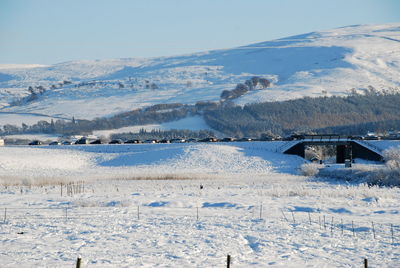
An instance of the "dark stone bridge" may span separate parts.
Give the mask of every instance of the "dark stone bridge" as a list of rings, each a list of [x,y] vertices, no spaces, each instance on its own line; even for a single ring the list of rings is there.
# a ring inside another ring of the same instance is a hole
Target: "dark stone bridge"
[[[383,161],[383,153],[379,148],[368,142],[363,140],[353,139],[347,136],[331,135],[308,135],[310,136],[305,136],[301,139],[290,141],[282,146],[281,151],[282,153],[289,154],[298,155],[304,158],[305,156],[305,148],[308,146],[324,146],[331,145],[336,146],[337,150],[336,155],[336,163],[344,163],[346,159],[353,160],[351,159],[358,158],[367,160],[378,161]]]

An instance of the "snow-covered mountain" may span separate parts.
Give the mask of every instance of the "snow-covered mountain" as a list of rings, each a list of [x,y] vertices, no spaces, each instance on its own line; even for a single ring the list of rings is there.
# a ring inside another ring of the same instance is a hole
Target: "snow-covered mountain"
[[[141,59],[122,59],[68,62],[46,66],[0,66],[0,125],[4,123],[2,119],[7,118],[9,124],[10,114],[18,114],[16,124],[20,124],[22,120],[34,121],[35,116],[54,118],[79,118],[90,119],[114,114],[159,103],[186,103],[193,104],[199,101],[219,101],[222,90],[231,90],[238,84],[254,76],[266,78],[272,82],[272,86],[264,90],[250,91],[234,101],[238,104],[291,99],[306,96],[346,95],[351,88],[360,89],[372,86],[378,90],[391,89],[399,90],[400,84],[400,23],[380,25],[359,25],[318,32],[314,32],[230,49],[217,50],[181,56]],[[36,99],[32,101],[26,101],[30,87],[39,92]],[[42,85],[42,90],[35,88]]]

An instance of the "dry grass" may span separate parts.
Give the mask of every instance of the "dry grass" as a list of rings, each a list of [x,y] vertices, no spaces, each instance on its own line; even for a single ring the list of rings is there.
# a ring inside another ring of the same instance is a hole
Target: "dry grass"
[[[32,177],[10,176],[3,176],[1,177],[0,178],[0,185],[5,186],[48,186],[59,185],[62,183],[64,184],[76,181],[72,178],[62,177]]]
[[[135,180],[140,181],[146,180],[161,181],[169,181],[167,180],[176,181],[201,180],[218,180],[237,177],[239,176],[222,175],[216,174],[148,174],[126,175],[122,175],[118,174],[114,175],[110,174],[103,174],[105,175],[86,176],[76,176],[72,177],[64,176],[32,176],[28,177],[16,176],[0,176],[0,185],[5,186],[53,186],[62,184],[73,183],[79,181],[84,181],[85,183],[89,183],[99,181],[109,181],[113,180],[126,181],[131,181]]]
[[[303,175],[306,176],[316,176],[319,172],[319,165],[312,163],[307,163],[302,165],[301,165],[300,169]]]

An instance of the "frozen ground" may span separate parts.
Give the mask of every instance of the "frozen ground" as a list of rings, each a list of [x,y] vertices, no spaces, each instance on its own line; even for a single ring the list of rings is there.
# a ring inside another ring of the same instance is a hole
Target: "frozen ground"
[[[303,162],[301,158],[274,153],[282,143],[249,143],[121,145],[46,147],[0,147],[1,209],[0,237],[2,248],[0,255],[1,267],[73,267],[78,256],[82,256],[84,267],[225,267],[227,253],[232,256],[232,267],[362,267],[364,258],[368,258],[370,267],[400,267],[399,189],[371,187],[364,185],[348,185],[320,179],[312,179],[298,175],[297,169]],[[71,193],[65,183],[76,182]]]

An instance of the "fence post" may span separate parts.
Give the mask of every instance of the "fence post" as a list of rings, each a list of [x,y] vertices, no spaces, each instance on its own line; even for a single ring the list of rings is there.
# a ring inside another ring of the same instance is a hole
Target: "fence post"
[[[4,208],[4,223],[6,223],[7,215],[7,208]]]
[[[231,256],[229,255],[227,255],[227,268],[230,268],[231,260]]]
[[[365,257],[364,262],[364,268],[368,268],[368,261]]]
[[[137,207],[137,219],[139,220],[140,219],[139,208],[139,204]]]
[[[289,222],[284,213],[282,209],[281,210],[282,214],[284,218],[287,222]]]
[[[344,230],[343,219],[341,219],[341,234],[343,235],[344,234]]]
[[[391,224],[391,232],[392,244],[394,244],[394,233],[393,224]]]
[[[376,239],[376,235],[374,226],[374,222],[372,220],[372,228],[373,234],[373,238]]]
[[[78,256],[76,264],[76,268],[81,268],[81,258],[79,257]]]
[[[196,210],[197,222],[199,219],[199,209],[197,205]]]
[[[310,212],[308,212],[309,222],[311,226],[312,224],[312,222]]]
[[[61,194],[61,198],[63,194],[63,184],[61,182],[60,186]]]
[[[318,219],[319,223],[320,229],[322,229],[321,222],[321,217],[320,215]]]

